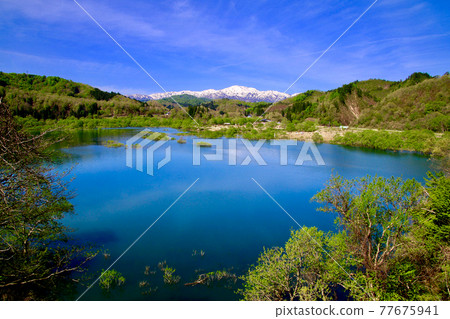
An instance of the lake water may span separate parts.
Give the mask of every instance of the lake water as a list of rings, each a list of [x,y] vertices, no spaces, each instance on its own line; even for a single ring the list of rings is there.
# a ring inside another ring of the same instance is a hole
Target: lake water
[[[91,131],[79,131],[76,136],[76,146],[65,147],[63,151],[73,156],[60,166],[61,171],[74,166],[71,175],[75,177],[71,185],[78,195],[72,200],[77,214],[65,219],[65,223],[76,230],[76,237],[99,245],[110,254],[109,259],[100,254],[89,265],[87,284],[92,282],[118,257],[197,179],[195,185],[112,267],[124,275],[127,283],[107,293],[101,290],[97,282],[80,300],[239,300],[235,290],[240,287],[239,283],[217,283],[210,286],[185,286],[184,283],[194,281],[200,273],[226,269],[241,276],[250,265],[255,263],[263,248],[282,245],[288,240],[291,230],[299,227],[253,182],[252,177],[273,196],[301,225],[315,226],[324,231],[334,230],[334,216],[316,211],[317,204],[310,201],[311,197],[323,188],[333,171],[347,178],[360,177],[365,175],[398,176],[417,179],[422,182],[431,165],[426,157],[415,154],[366,150],[324,144],[316,145],[326,165],[320,166],[313,161],[307,161],[301,166],[294,165],[303,143],[288,148],[288,166],[280,166],[280,147],[265,143],[259,152],[268,165],[260,166],[253,160],[246,166],[239,165],[249,153],[242,143],[237,143],[237,165],[229,166],[227,149],[223,161],[207,161],[202,157],[200,166],[192,166],[193,137],[185,136],[187,144],[180,144],[175,140],[168,141],[155,154],[156,162],[163,158],[166,146],[170,146],[172,160],[151,176],[132,168],[126,166],[126,148],[108,148],[100,144],[110,139],[124,143],[141,129],[107,129]],[[182,277],[179,284],[170,286],[163,283],[162,272],[156,267],[160,261],[166,261],[168,266],[176,269],[175,275]],[[175,129],[151,129],[155,131],[162,131],[178,139]],[[66,299],[75,299],[87,288],[81,284],[76,295],[65,296]],[[201,154],[214,154],[214,148],[201,148]],[[146,265],[156,274],[144,274]],[[204,256],[193,255],[194,250],[205,252]],[[138,285],[143,281],[149,283],[145,288]],[[231,140],[223,139],[225,149]],[[149,294],[144,293],[150,289],[157,290]]]

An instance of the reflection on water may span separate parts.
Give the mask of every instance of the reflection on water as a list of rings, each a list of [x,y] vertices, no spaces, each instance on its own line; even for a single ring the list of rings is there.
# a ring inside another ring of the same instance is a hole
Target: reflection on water
[[[295,224],[251,179],[257,180],[301,225],[315,226],[325,231],[334,230],[334,216],[316,211],[317,205],[309,199],[321,189],[333,171],[347,178],[359,177],[368,174],[423,179],[430,164],[425,157],[416,154],[373,151],[322,144],[318,148],[326,164],[320,167],[311,162],[299,167],[293,165],[303,143],[293,147],[286,166],[279,166],[279,147],[265,143],[260,152],[268,165],[260,167],[253,162],[246,166],[239,165],[245,156],[245,149],[238,142],[238,165],[229,166],[226,154],[224,161],[206,161],[203,157],[200,166],[192,166],[193,136],[185,136],[186,144],[179,144],[176,140],[166,141],[172,152],[172,161],[150,176],[125,165],[125,147],[109,148],[102,145],[106,140],[115,140],[123,143],[140,130],[136,129],[105,129],[76,132],[61,148],[71,158],[59,166],[63,170],[76,164],[71,174],[76,177],[71,185],[78,195],[73,201],[77,214],[66,219],[67,226],[77,229],[75,237],[98,243],[110,256],[99,255],[89,266],[90,283],[101,270],[106,268],[150,225],[154,222],[193,181],[200,179],[136,244],[113,267],[126,277],[125,285],[106,294],[96,285],[84,296],[82,300],[236,300],[240,298],[235,292],[241,283],[232,284],[228,282],[191,286],[183,285],[196,280],[201,273],[222,270],[241,275],[255,262],[263,248],[284,244]],[[157,264],[164,261],[176,270],[174,275],[182,277],[176,285],[166,285]],[[177,138],[175,129],[169,129],[164,133]],[[203,153],[214,153],[214,149],[204,148]],[[163,158],[164,154],[162,149],[155,157]],[[86,288],[80,285],[78,294]],[[71,294],[68,299],[78,297]]]

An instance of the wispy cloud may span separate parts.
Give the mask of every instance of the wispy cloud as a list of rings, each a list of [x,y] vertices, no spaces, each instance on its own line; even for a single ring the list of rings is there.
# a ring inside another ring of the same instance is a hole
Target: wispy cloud
[[[49,56],[42,56],[0,49],[0,70],[8,72],[14,72],[10,65],[8,65],[8,61],[14,61],[14,65],[22,68],[23,72],[53,76],[59,76],[78,81],[95,86],[99,86],[106,88],[109,86],[114,87],[114,91],[119,91],[126,94],[131,92],[123,89],[122,85],[114,85],[108,82],[108,78],[119,76],[136,76],[137,72],[134,67],[121,64],[122,63],[111,63],[92,61],[81,60],[69,58],[61,58]],[[99,73],[102,76],[100,81],[98,77]],[[97,85],[102,82],[104,85]],[[48,70],[58,70],[54,72]],[[75,68],[76,72],[72,72]]]
[[[234,84],[242,84],[264,89],[283,90],[369,5],[370,1],[331,0],[277,1],[170,1],[78,0],[102,25],[170,90],[220,88]],[[449,25],[438,11],[440,0],[433,2],[422,0],[394,0],[379,2],[307,75],[293,90],[298,91],[313,88],[329,89],[351,80],[373,77],[403,77],[421,65],[430,72],[442,70],[439,66],[449,62],[446,52],[450,47],[447,40]],[[10,52],[30,54],[29,64],[39,63],[48,67],[48,73],[70,73],[67,63],[77,66],[76,75],[96,68],[98,74],[93,76],[94,81],[103,87],[134,89],[149,86],[148,91],[157,90],[133,65],[71,0],[3,0],[0,4],[4,17],[0,23],[3,50],[10,51],[9,58],[15,62],[9,66],[26,67],[26,58]]]

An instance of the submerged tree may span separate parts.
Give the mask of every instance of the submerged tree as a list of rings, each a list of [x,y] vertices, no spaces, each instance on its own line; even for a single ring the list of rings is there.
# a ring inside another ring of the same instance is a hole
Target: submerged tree
[[[124,276],[119,272],[113,269],[112,270],[108,270],[106,271],[102,270],[102,274],[99,281],[99,285],[104,291],[108,292],[112,289],[118,286],[122,286],[125,282],[126,280]]]
[[[63,179],[64,175],[56,172],[52,164],[52,155],[47,149],[52,143],[41,134],[34,136],[22,132],[5,104],[0,104],[0,273],[0,297],[5,300],[36,299],[55,298],[54,292],[64,284],[71,272],[79,271],[86,262],[94,257],[95,253],[85,247],[69,244],[68,229],[60,222],[67,214],[73,213],[73,207],[68,200],[72,197]]]

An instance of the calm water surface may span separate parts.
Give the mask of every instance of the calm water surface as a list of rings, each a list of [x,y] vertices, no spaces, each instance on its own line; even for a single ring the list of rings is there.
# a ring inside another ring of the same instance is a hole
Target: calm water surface
[[[66,218],[65,223],[76,230],[76,237],[99,245],[110,254],[109,260],[99,255],[89,265],[87,285],[94,280],[146,229],[199,177],[199,181],[112,267],[125,275],[125,285],[105,294],[97,284],[83,296],[82,300],[236,300],[240,297],[234,292],[239,286],[239,282],[235,285],[222,284],[188,287],[183,283],[195,281],[198,273],[227,269],[241,276],[256,260],[263,248],[285,244],[295,224],[251,179],[257,180],[301,225],[315,226],[324,231],[334,231],[334,216],[316,211],[317,205],[309,199],[321,189],[333,171],[347,178],[360,177],[365,175],[398,176],[423,180],[430,165],[426,157],[417,154],[373,151],[323,144],[317,146],[326,164],[321,167],[310,161],[301,166],[293,166],[303,143],[289,147],[288,166],[279,166],[279,146],[264,145],[260,152],[268,165],[259,167],[253,160],[248,166],[229,166],[227,150],[223,161],[206,161],[203,157],[200,166],[192,166],[193,137],[186,136],[187,144],[179,144],[174,140],[168,141],[172,152],[172,161],[150,176],[125,165],[125,148],[108,148],[100,144],[110,139],[124,143],[140,130],[134,129],[107,129],[91,131],[81,131],[76,134],[75,145],[63,149],[72,157],[60,166],[61,171],[73,166],[72,176],[76,177],[71,185],[78,194],[73,201],[77,214]],[[157,269],[158,262],[165,260],[181,278],[180,283],[173,286],[164,285],[161,271]],[[238,164],[250,153],[238,142],[237,154]],[[162,131],[177,138],[175,129],[151,129],[155,131]],[[155,158],[160,161],[164,156],[164,147],[155,153]],[[144,275],[146,265],[157,274]],[[202,148],[201,153],[215,153],[213,148]],[[204,256],[193,256],[193,250],[206,252]],[[159,289],[149,295],[144,293],[150,287]],[[139,288],[140,281],[147,281],[150,286]],[[77,293],[82,294],[86,286],[80,286]],[[228,145],[229,140],[224,139],[224,147]],[[79,295],[70,295],[67,299],[75,298]]]

